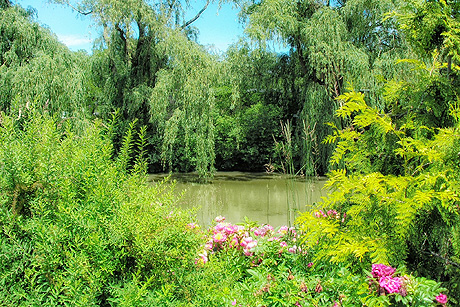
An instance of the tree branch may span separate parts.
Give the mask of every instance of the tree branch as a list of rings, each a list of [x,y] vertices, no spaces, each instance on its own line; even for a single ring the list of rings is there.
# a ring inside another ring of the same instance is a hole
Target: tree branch
[[[76,12],[85,16],[92,14],[95,11],[91,10],[87,11],[83,11],[70,3],[69,1],[65,1],[66,4],[71,8],[76,11]]]
[[[207,8],[210,2],[210,0],[207,0],[206,4],[205,5],[193,18],[186,22],[181,26],[181,30],[182,30],[187,27],[199,18],[201,15]]]
[[[4,0],[0,1],[0,8],[6,9],[7,8],[11,7],[11,3],[10,0]]]
[[[434,256],[443,260],[444,260],[447,265],[452,265],[458,268],[460,268],[460,264],[453,261],[448,258],[442,256],[442,255],[435,253],[431,251],[427,252],[423,251],[426,255],[427,254]]]

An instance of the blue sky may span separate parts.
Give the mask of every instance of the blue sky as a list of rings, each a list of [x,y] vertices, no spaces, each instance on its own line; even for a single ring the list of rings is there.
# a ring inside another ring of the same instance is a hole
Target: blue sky
[[[84,49],[91,53],[92,43],[99,35],[99,29],[92,25],[90,17],[86,16],[81,16],[68,7],[50,3],[46,0],[13,0],[12,2],[26,8],[30,6],[37,10],[38,20],[40,24],[48,26],[58,37],[60,41],[67,45],[72,50],[77,50]],[[243,36],[243,26],[238,23],[238,10],[232,8],[231,4],[224,4],[219,10],[217,4],[211,4],[201,16],[193,25],[199,29],[200,33],[198,40],[202,45],[212,45],[220,51],[225,51],[229,45],[237,41],[239,36]],[[192,16],[204,6],[204,1],[191,2],[196,9],[191,11]]]

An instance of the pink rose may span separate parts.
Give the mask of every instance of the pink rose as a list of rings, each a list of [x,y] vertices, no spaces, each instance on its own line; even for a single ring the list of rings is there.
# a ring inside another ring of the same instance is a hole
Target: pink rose
[[[401,279],[397,277],[393,278],[388,276],[383,276],[385,277],[381,277],[379,283],[380,287],[384,288],[388,293],[398,293],[401,287]]]
[[[441,304],[443,304],[443,305],[447,303],[447,296],[441,293],[439,295],[435,297],[436,301]]]
[[[378,278],[388,276],[392,276],[395,272],[396,270],[393,268],[389,266],[387,266],[383,264],[373,264],[372,267],[372,274],[374,278]]]

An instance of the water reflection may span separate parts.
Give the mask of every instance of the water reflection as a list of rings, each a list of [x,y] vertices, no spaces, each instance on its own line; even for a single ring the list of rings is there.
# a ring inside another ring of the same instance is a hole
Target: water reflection
[[[286,176],[277,174],[232,172],[218,172],[210,184],[196,184],[197,178],[196,174],[172,174],[171,179],[176,180],[176,194],[184,193],[179,203],[181,207],[186,208],[198,207],[197,218],[204,225],[209,225],[214,217],[221,215],[225,216],[229,222],[236,223],[242,222],[246,216],[251,220],[276,226],[292,224],[299,211],[302,212],[310,209],[312,204],[320,201],[320,196],[325,196],[326,192],[323,188],[325,182],[324,178],[290,178]],[[150,180],[155,181],[161,180],[168,175],[160,174],[150,175]]]

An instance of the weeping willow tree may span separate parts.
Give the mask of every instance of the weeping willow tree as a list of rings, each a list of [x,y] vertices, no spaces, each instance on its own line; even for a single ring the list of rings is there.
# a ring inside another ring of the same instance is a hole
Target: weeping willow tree
[[[215,157],[214,146],[214,128],[215,96],[214,87],[219,76],[219,66],[215,59],[206,53],[200,46],[188,40],[179,32],[171,30],[168,36],[160,45],[169,56],[169,66],[157,72],[158,80],[150,98],[150,102],[152,121],[163,136],[161,161],[171,169],[180,167],[182,171],[189,171],[191,166],[203,177],[209,177],[213,174]],[[179,162],[183,165],[173,164]]]
[[[131,121],[136,119],[138,124],[147,127],[151,172],[163,169],[186,171],[197,170],[202,177],[213,173],[214,157],[214,140],[212,115],[213,103],[212,93],[213,71],[213,59],[192,40],[197,35],[197,31],[192,25],[210,4],[209,0],[189,19],[185,19],[186,12],[191,9],[189,1],[141,1],[99,0],[77,1],[55,0],[55,2],[67,5],[83,15],[90,16],[102,30],[102,35],[94,51],[91,73],[94,87],[93,95],[96,99],[93,108],[95,113],[102,117],[109,118],[114,111],[118,109],[122,120],[118,127],[118,136],[114,141],[117,148],[121,143],[121,137]]]
[[[398,30],[390,20],[383,22],[385,14],[399,5],[398,1],[379,1],[365,0],[329,1],[305,0],[301,1],[281,0],[268,0],[260,2],[251,2],[246,5],[244,13],[248,20],[247,32],[255,41],[264,42],[274,40],[290,48],[289,56],[295,61],[296,69],[291,70],[295,77],[295,85],[300,88],[298,97],[299,113],[294,116],[296,120],[293,124],[297,138],[298,153],[297,160],[303,160],[303,164],[314,163],[314,167],[309,168],[324,175],[328,168],[328,161],[332,148],[320,143],[330,131],[325,123],[335,121],[337,126],[342,124],[332,117],[336,109],[340,106],[335,98],[344,92],[347,84],[353,83],[354,87],[365,90],[371,98],[370,103],[378,106],[379,96],[379,79],[390,78],[398,71],[393,67],[394,62],[402,52],[407,52],[407,48]],[[379,74],[383,78],[375,78]]]
[[[72,53],[49,31],[41,26],[33,20],[33,10],[25,10],[18,6],[4,5],[0,12],[0,109],[5,112],[22,110],[32,103],[54,113],[60,113],[61,117],[66,118],[76,116],[84,116],[87,112],[87,102],[89,98],[86,90],[88,81],[84,73],[87,66],[88,56],[83,53]]]

